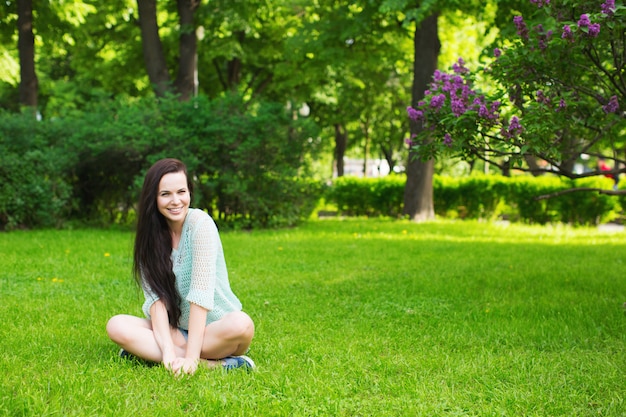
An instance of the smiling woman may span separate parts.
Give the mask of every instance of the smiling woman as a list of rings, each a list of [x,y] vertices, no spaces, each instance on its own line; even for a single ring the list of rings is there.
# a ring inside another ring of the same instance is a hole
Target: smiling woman
[[[242,305],[230,287],[221,241],[214,221],[206,212],[190,208],[192,189],[185,165],[177,159],[164,159],[155,163],[147,172],[140,197],[134,255],[134,274],[145,295],[143,310],[146,318],[117,314],[106,324],[109,337],[122,348],[121,356],[135,355],[149,361],[160,362],[175,374],[195,372],[200,364],[229,369],[239,367],[254,368],[253,360],[245,356],[254,335],[254,325],[250,317],[242,311]]]
[[[172,244],[173,248],[177,248],[185,218],[188,212],[190,201],[190,194],[187,183],[187,176],[183,171],[164,174],[160,181],[157,202],[158,210],[166,220],[172,235]]]

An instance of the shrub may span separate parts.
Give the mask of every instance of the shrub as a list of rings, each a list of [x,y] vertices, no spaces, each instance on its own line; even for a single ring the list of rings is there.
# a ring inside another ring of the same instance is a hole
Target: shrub
[[[560,221],[560,216],[558,212],[559,206],[554,198],[539,200],[536,197],[553,193],[562,189],[562,180],[556,177],[550,176],[537,177],[523,176],[517,176],[509,178],[510,196],[509,203],[512,208],[510,215],[511,219],[521,221],[528,223],[536,223],[543,224]]]
[[[21,115],[3,115],[0,133],[3,164],[0,215],[3,227],[47,225],[64,217],[103,224],[131,221],[135,202],[146,169],[157,160],[166,157],[176,157],[187,163],[191,178],[198,184],[194,205],[207,209],[223,223],[234,222],[240,227],[251,227],[293,224],[300,219],[308,217],[321,192],[319,184],[295,178],[306,176],[307,168],[305,162],[315,155],[316,126],[307,119],[294,119],[283,105],[262,102],[246,103],[236,95],[210,101],[204,96],[184,103],[170,97],[162,100],[144,99],[130,102],[114,101],[98,103],[84,112],[35,123]],[[15,188],[20,186],[18,198],[13,198]],[[45,216],[38,207],[46,207]]]
[[[433,186],[435,213],[442,217],[477,219],[492,219],[504,217],[516,221],[541,224],[560,222],[575,224],[595,224],[615,218],[621,209],[620,198],[593,192],[574,192],[543,199],[537,197],[548,195],[576,187],[609,189],[612,181],[603,177],[583,179],[572,181],[552,176],[533,177],[529,176],[506,177],[495,175],[478,175],[456,178],[434,175]],[[401,214],[405,178],[397,176],[391,176],[378,179],[364,179],[353,177],[344,177],[336,179],[326,194],[327,201],[335,204],[340,214],[347,215],[388,216],[396,217]]]
[[[66,172],[68,161],[66,154],[53,142],[46,139],[44,125],[36,121],[29,115],[0,113],[0,229],[13,229],[23,227],[60,226],[72,205],[70,186],[67,181]]]
[[[576,224],[583,224],[592,225],[607,221],[613,220],[621,208],[619,199],[614,196],[592,192],[587,193],[579,192],[562,195],[556,198],[561,222]],[[603,177],[593,177],[575,180],[571,182],[564,181],[567,187],[594,188],[600,188],[609,189],[613,184],[613,180]]]
[[[328,189],[326,197],[327,200],[337,205],[338,211],[342,214],[354,216],[389,216],[396,217],[400,215],[402,211],[403,194],[405,179],[401,176],[392,175],[378,179],[368,178],[359,178],[350,176],[340,177],[334,180],[332,186]]]

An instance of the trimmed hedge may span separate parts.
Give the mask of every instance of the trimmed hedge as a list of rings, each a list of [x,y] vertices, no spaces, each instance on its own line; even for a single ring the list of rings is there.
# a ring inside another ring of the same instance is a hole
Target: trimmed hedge
[[[603,177],[580,179],[575,181],[552,176],[533,177],[529,176],[506,177],[495,175],[475,175],[467,177],[451,177],[435,175],[433,181],[434,207],[436,215],[448,218],[475,219],[491,219],[504,218],[513,221],[542,224],[559,222],[580,225],[593,225],[619,217],[625,197],[610,196],[593,192],[575,192],[545,199],[536,198],[576,187],[588,187],[610,189],[613,181]],[[401,216],[405,182],[404,176],[392,176],[376,179],[348,177],[337,178],[327,191],[326,201],[337,206],[339,214],[351,216]]]
[[[406,181],[404,176],[392,175],[380,179],[346,176],[335,179],[332,185],[326,190],[326,200],[336,205],[340,214],[351,216],[386,216],[397,217],[401,215],[402,211],[404,185]]]

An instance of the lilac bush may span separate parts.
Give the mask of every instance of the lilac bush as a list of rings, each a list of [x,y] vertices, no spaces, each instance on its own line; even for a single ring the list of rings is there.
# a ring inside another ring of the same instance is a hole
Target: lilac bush
[[[448,72],[437,71],[422,101],[414,108],[407,109],[414,134],[406,143],[421,157],[428,158],[452,154],[471,159],[487,159],[493,164],[503,167],[512,163],[523,170],[536,171],[549,170],[571,178],[594,175],[599,172],[575,172],[573,168],[582,155],[610,160],[613,166],[626,165],[625,117],[626,91],[626,8],[613,0],[599,1],[569,1],[529,0],[533,5],[531,14],[514,16],[512,23],[517,35],[512,43],[498,45],[493,50],[492,63],[471,72],[461,58]],[[486,81],[490,91],[482,92],[475,86],[478,78]],[[546,162],[540,166],[531,162],[539,159]]]

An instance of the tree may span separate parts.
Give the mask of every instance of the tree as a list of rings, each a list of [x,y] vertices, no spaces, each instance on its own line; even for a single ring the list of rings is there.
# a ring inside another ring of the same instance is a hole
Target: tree
[[[37,109],[38,87],[38,82],[35,69],[35,53],[33,27],[33,21],[32,0],[17,0],[18,16],[17,22],[18,28],[18,45],[20,65],[20,79],[19,90],[20,104],[29,108],[35,113]]]
[[[343,176],[343,162],[346,152],[360,144],[363,148],[364,160],[374,144],[391,159],[402,142],[402,134],[389,128],[393,113],[393,102],[406,100],[406,91],[402,88],[409,75],[403,63],[410,44],[406,37],[406,29],[401,26],[400,13],[394,10],[382,10],[378,4],[367,1],[320,1],[314,6],[308,6],[304,10],[302,27],[294,37],[297,41],[297,52],[300,56],[299,72],[306,76],[307,84],[297,92],[302,97],[307,97],[312,116],[318,120],[319,124],[327,127],[327,135],[333,138],[333,152],[337,175]],[[389,148],[388,143],[395,139],[397,145]],[[394,138],[389,138],[390,133],[396,134]]]
[[[579,171],[573,168],[586,157],[592,160],[605,159],[612,162],[614,175],[626,171],[624,152],[626,144],[623,138],[625,123],[621,103],[626,102],[626,60],[624,56],[626,28],[626,8],[608,0],[599,6],[592,2],[552,2],[541,0],[530,0],[534,7],[526,17],[519,14],[512,19],[518,38],[510,47],[494,50],[495,59],[491,65],[473,73],[460,60],[451,73],[436,73],[425,100],[408,109],[410,116],[422,130],[417,136],[413,147],[422,159],[451,154],[483,159],[504,169],[509,164],[522,171],[552,173],[574,179],[608,173],[593,165]],[[495,90],[485,93],[476,88],[474,81],[479,76],[492,80]],[[541,167],[528,163],[529,156],[545,162]],[[597,190],[604,193],[615,193],[611,190]],[[432,141],[424,144],[426,137]]]
[[[413,82],[411,90],[412,98],[412,103],[416,103],[423,97],[425,88],[434,72],[437,68],[440,45],[438,34],[438,18],[441,10],[445,9],[445,5],[438,5],[428,1],[415,3],[410,1],[397,1],[387,0],[381,5],[381,9],[401,11],[406,14],[406,22],[414,22],[413,48]],[[417,222],[434,218],[433,188],[432,181],[434,170],[434,161],[424,158],[420,159],[409,157],[406,172],[407,180],[404,192],[404,198],[403,213]],[[420,126],[414,125],[411,129],[411,137],[417,134]]]
[[[150,92],[146,77],[142,71],[135,71],[141,64],[140,33],[136,15],[135,0],[113,0],[98,3],[96,8],[91,0],[71,0],[62,2],[33,1],[33,26],[36,30],[34,63],[37,75],[37,105],[42,117],[57,117],[79,109],[83,109],[92,101],[97,101],[114,96],[141,96]],[[18,48],[11,46],[17,36],[18,9],[16,0],[8,0],[0,4],[0,61],[4,71],[0,72],[0,107],[15,110],[14,104],[19,100],[19,91],[18,75],[21,70],[18,60]]]
[[[195,82],[197,67],[197,44],[196,27],[194,23],[194,14],[199,4],[200,0],[177,0],[180,32],[179,39],[179,62],[176,80],[174,85],[177,92],[182,100],[188,100],[194,93],[196,81]]]
[[[434,218],[433,188],[432,183],[434,168],[434,162],[432,158],[410,158],[407,167],[407,181],[404,194],[404,206],[403,213],[416,221],[422,221]],[[436,69],[440,46],[437,31],[438,14],[434,13],[416,25],[414,45],[415,49],[414,70],[414,79],[412,89],[412,102],[416,104],[423,96],[432,74]],[[422,129],[418,124],[412,124],[411,135],[419,135]],[[423,141],[431,141],[427,136]]]
[[[151,83],[157,96],[163,97],[170,89],[170,80],[167,65],[159,32],[159,26],[157,20],[157,0],[137,0],[140,27],[143,53],[146,70]]]
[[[157,20],[157,0],[137,0],[145,66],[150,80],[157,96],[162,97],[169,92],[178,95],[181,100],[188,100],[194,92],[196,64],[196,50],[197,46],[196,29],[194,22],[194,13],[200,3],[196,0],[177,0],[177,7],[179,19],[179,44],[178,75],[172,86],[162,43],[159,34],[159,26]]]

